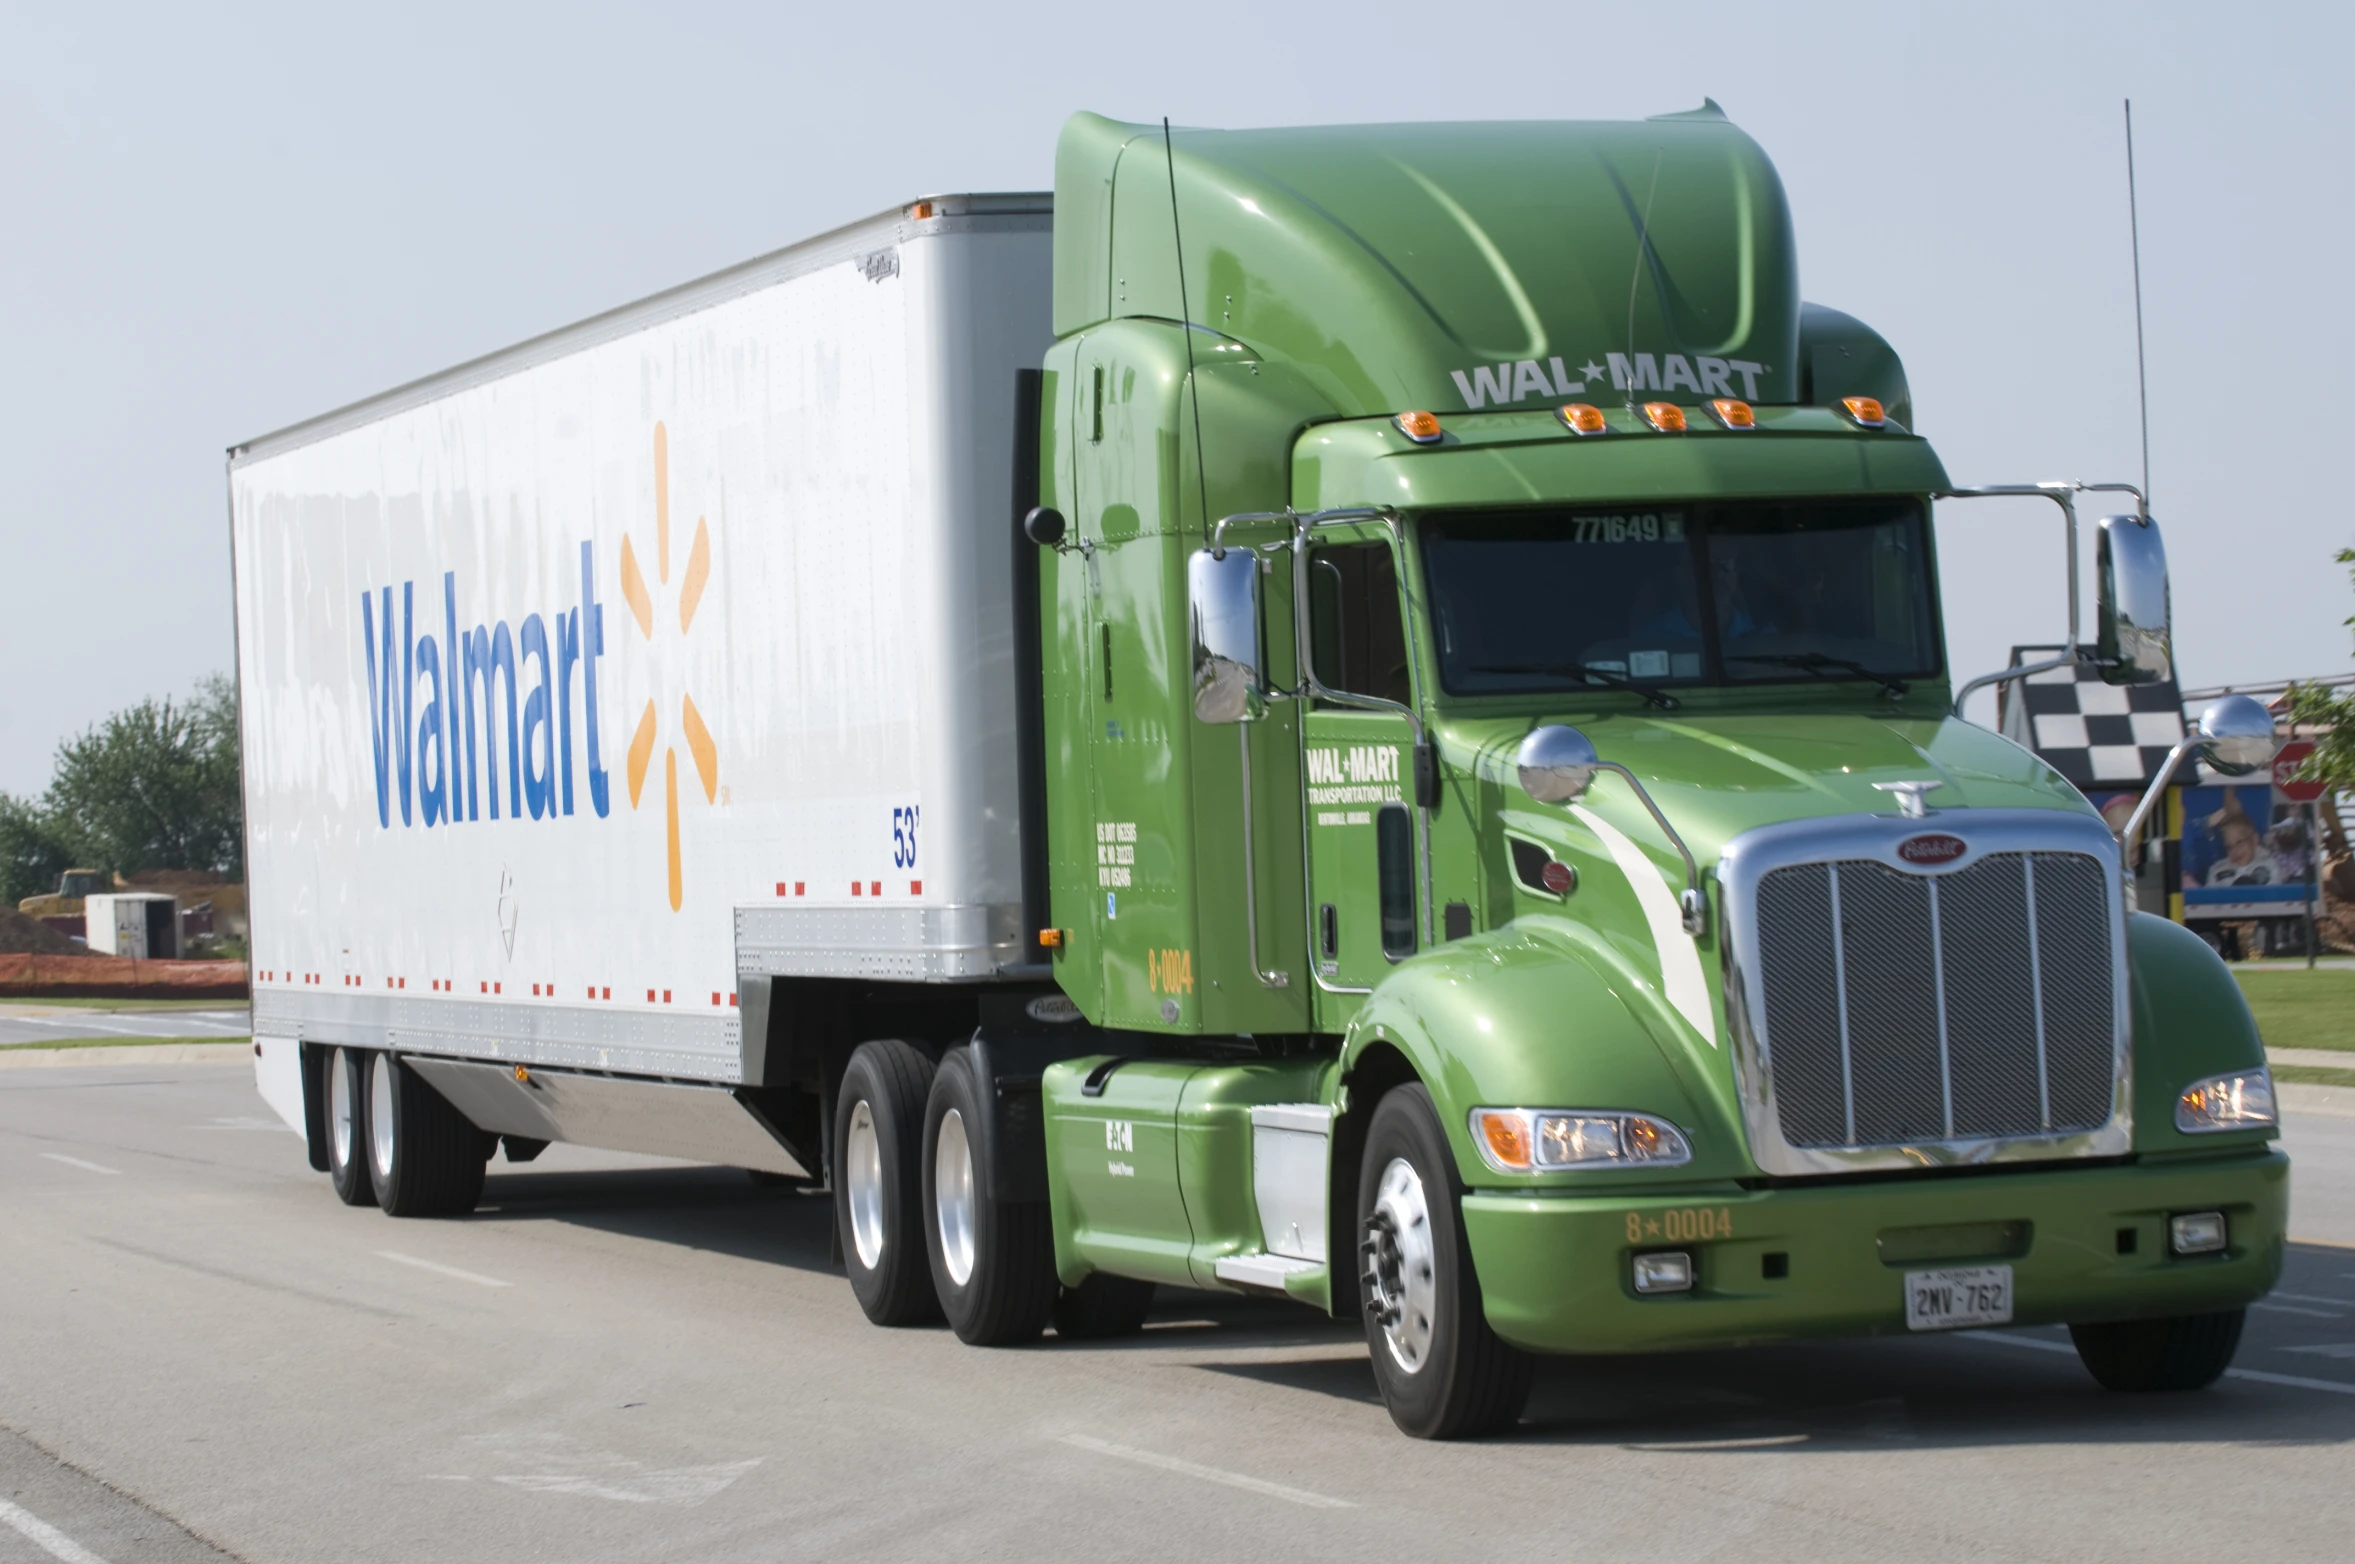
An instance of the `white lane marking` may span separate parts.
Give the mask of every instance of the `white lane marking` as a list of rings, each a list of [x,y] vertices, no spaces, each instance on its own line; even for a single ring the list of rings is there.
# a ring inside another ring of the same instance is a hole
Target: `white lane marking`
[[[512,1283],[418,1257],[392,1251],[375,1251],[378,1257],[487,1287],[502,1288],[511,1287]]]
[[[2334,1343],[2292,1347],[2283,1350],[2295,1353],[2324,1356],[2329,1358],[2345,1360],[2355,1360],[2355,1343]]]
[[[2338,1319],[2346,1317],[2342,1311],[2326,1311],[2268,1302],[2256,1302],[2249,1306],[2256,1309],[2322,1319]]]
[[[194,1126],[199,1129],[224,1129],[228,1130],[286,1132],[292,1128],[279,1119],[254,1116],[219,1118],[208,1124]]]
[[[2299,1302],[2323,1304],[2339,1307],[2355,1307],[2355,1300],[2344,1299],[2335,1297],[2299,1294],[2276,1290],[2267,1296],[2274,1299],[2287,1299]]]
[[[1351,1502],[1176,1458],[1078,1434],[1060,1435],[1061,1442],[1090,1451],[1261,1494],[1313,1508],[1332,1509],[1356,1507]]]
[[[2225,1370],[2225,1377],[2275,1385],[2316,1390],[2345,1395],[2355,1395],[2355,1383],[2280,1374],[2236,1367]],[[1968,1339],[2066,1354],[2077,1355],[2072,1344],[1996,1332],[1969,1331],[1956,1333]]]
[[[9,1501],[0,1498],[0,1523],[4,1523],[64,1564],[108,1564],[103,1558],[83,1547],[65,1534]]]
[[[119,1176],[120,1170],[60,1153],[48,1152],[39,1154],[47,1159],[99,1174]]]
[[[1649,926],[1661,965],[1664,993],[1672,1007],[1715,1049],[1718,1042],[1696,941],[1684,932],[1681,909],[1661,870],[1630,838],[1582,804],[1572,804],[1569,811],[1598,836],[1629,883]]]

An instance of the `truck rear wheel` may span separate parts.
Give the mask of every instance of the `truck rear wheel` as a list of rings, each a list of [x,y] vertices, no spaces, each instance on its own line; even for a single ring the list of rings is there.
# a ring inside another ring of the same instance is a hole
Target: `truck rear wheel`
[[[376,1199],[368,1168],[366,1107],[368,1088],[365,1072],[366,1054],[337,1047],[329,1054],[324,1081],[326,1134],[331,1185],[344,1204],[355,1206],[373,1205]]]
[[[1044,1331],[1058,1293],[1050,1212],[1043,1202],[1001,1202],[990,1198],[977,1163],[976,1126],[980,1123],[981,1103],[969,1052],[961,1048],[945,1056],[932,1080],[924,1123],[923,1184],[927,1248],[938,1300],[951,1328],[967,1344],[1001,1346],[1034,1342]]]
[[[1365,1323],[1375,1377],[1395,1425],[1412,1437],[1449,1440],[1511,1428],[1527,1399],[1534,1361],[1499,1338],[1488,1325],[1459,1210],[1462,1189],[1427,1090],[1415,1083],[1397,1088],[1380,1100],[1368,1128],[1359,1182],[1358,1217]]]
[[[486,1172],[481,1133],[415,1072],[388,1052],[367,1054],[369,1171],[377,1204],[390,1215],[405,1217],[461,1214],[473,1210],[482,1192]]]
[[[2131,1393],[2183,1391],[2205,1388],[2223,1374],[2235,1354],[2245,1321],[2245,1309],[2162,1319],[2070,1326],[2071,1337],[2085,1367],[2099,1383],[2111,1391]]]
[[[853,1052],[837,1092],[834,1143],[835,1214],[846,1272],[862,1310],[873,1323],[884,1326],[912,1325],[939,1317],[939,1303],[924,1242],[923,1175],[920,1165],[927,1092],[934,1067],[924,1054],[903,1040],[875,1040],[863,1043]]]

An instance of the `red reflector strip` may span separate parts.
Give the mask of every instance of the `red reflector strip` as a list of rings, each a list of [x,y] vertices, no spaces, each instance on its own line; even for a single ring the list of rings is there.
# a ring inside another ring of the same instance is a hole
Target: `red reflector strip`
[[[603,999],[610,1000],[611,996],[611,991],[610,987],[605,987],[602,991],[601,996]]]
[[[882,889],[881,882],[871,882],[870,894],[879,897],[882,893]]]
[[[668,1004],[672,1002],[672,992],[665,989],[662,993],[662,1002]]]
[[[786,882],[776,882],[775,889],[776,896],[780,897],[784,897],[788,895],[788,888]]]
[[[716,1007],[721,1004],[721,995],[718,991],[714,991],[711,996],[711,1004]]]
[[[806,894],[806,887],[804,882],[794,882],[794,896],[801,896]]]
[[[657,992],[651,988],[646,991],[646,999],[648,1003],[654,1003]]]
[[[923,882],[920,880],[912,880],[910,883],[910,894],[920,896],[923,891]]]
[[[863,886],[861,882],[853,882],[851,893],[855,898],[863,894]]]
[[[738,1006],[738,995],[734,992],[730,992],[728,996],[728,1005],[733,1008]]]

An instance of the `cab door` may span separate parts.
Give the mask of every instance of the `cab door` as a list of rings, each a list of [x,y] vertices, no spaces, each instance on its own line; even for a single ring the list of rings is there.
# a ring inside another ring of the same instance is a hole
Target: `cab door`
[[[1413,686],[1394,546],[1388,537],[1343,537],[1307,550],[1308,666],[1329,696],[1312,699],[1302,719],[1310,891],[1310,960],[1318,992],[1318,1025],[1331,1031],[1344,1027],[1391,968],[1416,952],[1421,942],[1419,831],[1413,802],[1414,725],[1401,710],[1370,709],[1358,699],[1412,708]]]

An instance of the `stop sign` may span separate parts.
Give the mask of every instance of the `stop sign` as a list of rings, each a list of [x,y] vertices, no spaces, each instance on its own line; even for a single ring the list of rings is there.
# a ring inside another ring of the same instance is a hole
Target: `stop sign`
[[[2285,744],[2279,752],[2273,766],[2272,780],[2274,788],[2292,802],[2303,804],[2318,801],[2330,788],[2324,781],[2296,778],[2297,773],[2316,747],[2310,740],[2296,740]]]

